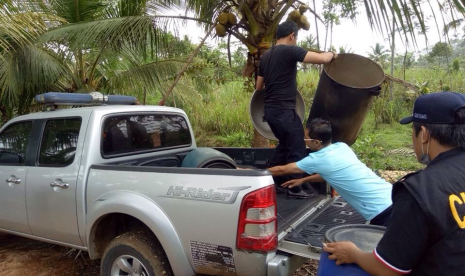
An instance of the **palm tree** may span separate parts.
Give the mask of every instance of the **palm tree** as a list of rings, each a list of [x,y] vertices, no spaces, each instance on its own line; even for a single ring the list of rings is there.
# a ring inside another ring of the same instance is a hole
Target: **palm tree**
[[[311,34],[308,36],[303,38],[298,44],[299,46],[304,48],[307,49],[317,51],[318,49],[317,41],[316,37]],[[308,64],[304,63],[303,62],[302,67],[303,71],[307,71],[308,67]],[[318,67],[317,65],[314,67]]]
[[[165,90],[170,81],[185,61],[185,57],[173,58],[170,54],[172,44],[167,41],[168,36],[165,27],[154,24],[154,17],[146,13],[148,0],[51,0],[47,1],[33,0],[6,0],[0,7],[0,29],[5,29],[0,36],[0,102],[9,104],[0,108],[9,117],[14,111],[20,114],[26,112],[36,94],[48,91],[87,92],[98,90],[104,92],[131,94],[136,95],[144,91],[159,92]]]
[[[372,53],[368,53],[369,58],[373,60],[373,61],[377,63],[384,68],[387,62],[388,54],[390,52],[389,50],[384,48],[384,46],[379,43],[375,43],[377,44],[373,47],[371,47],[372,51]]]

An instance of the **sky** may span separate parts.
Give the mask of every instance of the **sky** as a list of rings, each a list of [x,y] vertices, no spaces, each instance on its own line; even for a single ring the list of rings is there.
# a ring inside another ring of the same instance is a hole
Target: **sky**
[[[371,46],[373,48],[377,42],[383,45],[386,49],[390,49],[390,44],[387,33],[382,34],[375,29],[371,29],[364,8],[359,8],[359,14],[357,14],[355,22],[349,19],[342,19],[340,24],[333,27],[333,38],[332,43],[337,50],[342,46],[354,53],[365,56],[372,52]],[[407,50],[411,52],[416,52],[417,55],[427,47],[431,48],[436,43],[440,41],[446,41],[445,37],[440,37],[436,25],[431,15],[429,6],[423,3],[422,10],[425,12],[425,16],[429,19],[426,24],[429,29],[427,32],[428,42],[425,41],[425,36],[421,35],[417,35],[417,47],[409,46]],[[180,30],[180,35],[186,35],[195,43],[199,43],[202,38],[203,34],[202,30],[192,27],[188,29]],[[314,20],[314,16],[307,11],[306,15],[311,23],[310,31],[300,30],[298,39],[301,39],[311,34],[316,35]],[[407,47],[402,44],[401,37],[398,33],[395,38],[396,42],[396,53],[404,53]],[[325,30],[324,25],[319,22],[318,24],[320,36],[320,44],[324,44],[324,40]],[[322,10],[321,1],[317,1],[317,12]],[[439,27],[443,28],[442,19],[437,14]],[[220,38],[211,38],[206,41],[211,44]],[[438,11],[437,1],[432,1],[433,8]],[[463,37],[463,30],[458,30],[458,37]],[[455,31],[450,31],[449,37],[451,38]],[[221,38],[226,42],[226,38]]]

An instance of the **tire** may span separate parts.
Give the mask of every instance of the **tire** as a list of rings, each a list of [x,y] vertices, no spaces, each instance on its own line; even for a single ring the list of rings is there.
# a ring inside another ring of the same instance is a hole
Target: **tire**
[[[212,162],[207,164],[201,167],[204,168],[210,168],[227,169],[235,169],[237,168],[233,165],[232,164],[220,161],[214,161]]]
[[[152,235],[146,231],[132,231],[123,234],[112,240],[105,250],[102,260],[101,267],[101,276],[120,276],[124,275],[137,276],[173,276],[169,262],[161,245]]]

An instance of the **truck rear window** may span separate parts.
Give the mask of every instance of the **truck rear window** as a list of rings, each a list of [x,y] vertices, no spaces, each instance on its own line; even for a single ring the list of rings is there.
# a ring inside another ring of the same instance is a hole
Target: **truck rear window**
[[[139,115],[135,116],[131,115],[126,116],[113,116],[105,119],[102,132],[102,153],[104,157],[108,157],[131,154],[167,148],[183,146],[187,146],[191,144],[191,138],[187,122],[182,116],[176,115]]]

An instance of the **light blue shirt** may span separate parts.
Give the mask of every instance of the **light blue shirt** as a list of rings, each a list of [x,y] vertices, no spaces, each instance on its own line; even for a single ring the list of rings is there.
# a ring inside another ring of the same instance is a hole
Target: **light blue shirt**
[[[299,168],[309,174],[317,173],[322,177],[356,210],[367,220],[371,220],[392,204],[391,195],[392,189],[392,185],[377,175],[357,158],[355,154],[347,144],[339,142],[330,145],[316,152],[310,153],[307,157],[296,163]]]

